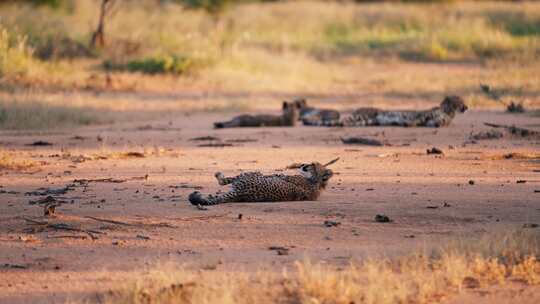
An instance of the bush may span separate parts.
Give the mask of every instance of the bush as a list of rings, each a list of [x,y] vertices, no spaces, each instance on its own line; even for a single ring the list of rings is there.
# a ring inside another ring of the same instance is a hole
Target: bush
[[[84,44],[66,36],[58,35],[52,35],[38,39],[34,39],[35,51],[35,56],[40,59],[44,60],[57,59],[70,59],[86,57],[90,57],[93,55],[91,50]]]
[[[505,29],[509,33],[513,36],[520,37],[526,37],[530,36],[532,37],[540,35],[540,16],[536,15],[532,13],[529,17],[526,13],[522,12],[512,13],[506,13],[496,12],[487,15],[489,19],[494,26],[501,27]]]
[[[104,61],[104,68],[110,70],[126,70],[130,72],[140,72],[146,74],[174,74],[179,75],[188,73],[194,67],[194,62],[191,58],[172,56],[160,56],[156,57],[152,57],[143,59],[138,59],[129,61],[125,64],[116,64],[110,61]]]
[[[61,0],[31,0],[30,2],[34,3],[33,4],[40,5],[51,6],[49,7],[57,8],[61,6],[63,1]]]
[[[229,4],[234,1],[230,0],[179,0],[181,1],[177,1],[182,3],[188,7],[193,8],[203,9],[210,13],[214,14],[219,13],[224,10],[225,7],[229,5]]]

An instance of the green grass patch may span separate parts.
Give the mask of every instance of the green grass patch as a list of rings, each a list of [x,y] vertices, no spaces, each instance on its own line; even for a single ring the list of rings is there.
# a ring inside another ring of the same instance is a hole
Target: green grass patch
[[[540,13],[536,10],[524,8],[522,11],[503,11],[499,10],[486,12],[486,16],[492,26],[503,29],[513,36],[518,37],[528,37],[533,38],[536,36],[540,35]]]
[[[401,23],[389,18],[388,22],[373,23],[369,21],[361,21],[365,18],[356,18],[352,21],[337,23],[330,23],[326,25],[322,41],[316,41],[314,50],[326,49],[337,55],[358,55],[369,56],[392,55],[417,61],[465,61],[507,57],[528,58],[535,55],[533,51],[539,43],[538,37],[518,37],[517,33],[533,33],[537,30],[535,24],[524,22],[514,24],[514,32],[507,30],[506,26],[493,24],[483,17],[462,17],[450,16],[446,18],[422,20],[419,16],[405,14]]]
[[[140,72],[146,74],[169,74],[182,75],[191,72],[195,67],[195,60],[186,57],[172,56],[158,56],[141,59],[137,59],[131,60],[124,64],[115,63],[109,60],[106,60],[103,65],[106,70],[123,70],[131,72]]]
[[[340,24],[332,24],[326,26],[324,39],[325,43],[330,44],[327,47],[339,54],[348,54],[359,53],[365,55],[375,55],[378,53],[386,53],[394,51],[401,48],[406,48],[414,42],[419,33],[418,31],[411,28],[385,28],[367,29],[363,27],[355,27],[354,25]]]

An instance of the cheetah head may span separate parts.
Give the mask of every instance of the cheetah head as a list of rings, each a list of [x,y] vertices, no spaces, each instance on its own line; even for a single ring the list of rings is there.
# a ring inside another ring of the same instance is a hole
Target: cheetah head
[[[299,109],[303,109],[303,108],[307,107],[307,102],[305,98],[297,98],[293,100],[292,103],[296,105]]]
[[[458,96],[447,96],[443,101],[441,104],[441,107],[444,112],[450,114],[450,113],[461,112],[461,113],[465,112],[468,108],[462,98]]]
[[[329,180],[333,175],[333,171],[326,167],[336,162],[340,158],[338,158],[328,163],[323,165],[318,162],[315,162],[307,164],[302,164],[298,167],[300,174],[310,181],[319,185],[319,188],[324,189],[326,186]]]
[[[300,116],[300,105],[294,102],[291,102],[283,101],[282,107],[283,115],[286,119],[286,120],[291,122],[291,125],[294,125],[299,118]]]

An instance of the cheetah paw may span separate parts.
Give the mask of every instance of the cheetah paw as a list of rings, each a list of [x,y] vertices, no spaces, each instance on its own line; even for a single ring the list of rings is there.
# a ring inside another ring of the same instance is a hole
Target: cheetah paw
[[[206,200],[203,197],[200,192],[196,191],[192,193],[191,193],[188,198],[189,202],[193,205],[206,205],[208,204]]]

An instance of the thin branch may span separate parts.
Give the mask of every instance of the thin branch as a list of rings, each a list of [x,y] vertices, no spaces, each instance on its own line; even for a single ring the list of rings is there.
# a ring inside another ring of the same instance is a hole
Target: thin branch
[[[202,220],[206,220],[220,218],[228,216],[231,213],[229,212],[227,213],[215,215],[202,216],[183,218],[171,218],[172,220],[183,221],[189,221]]]

